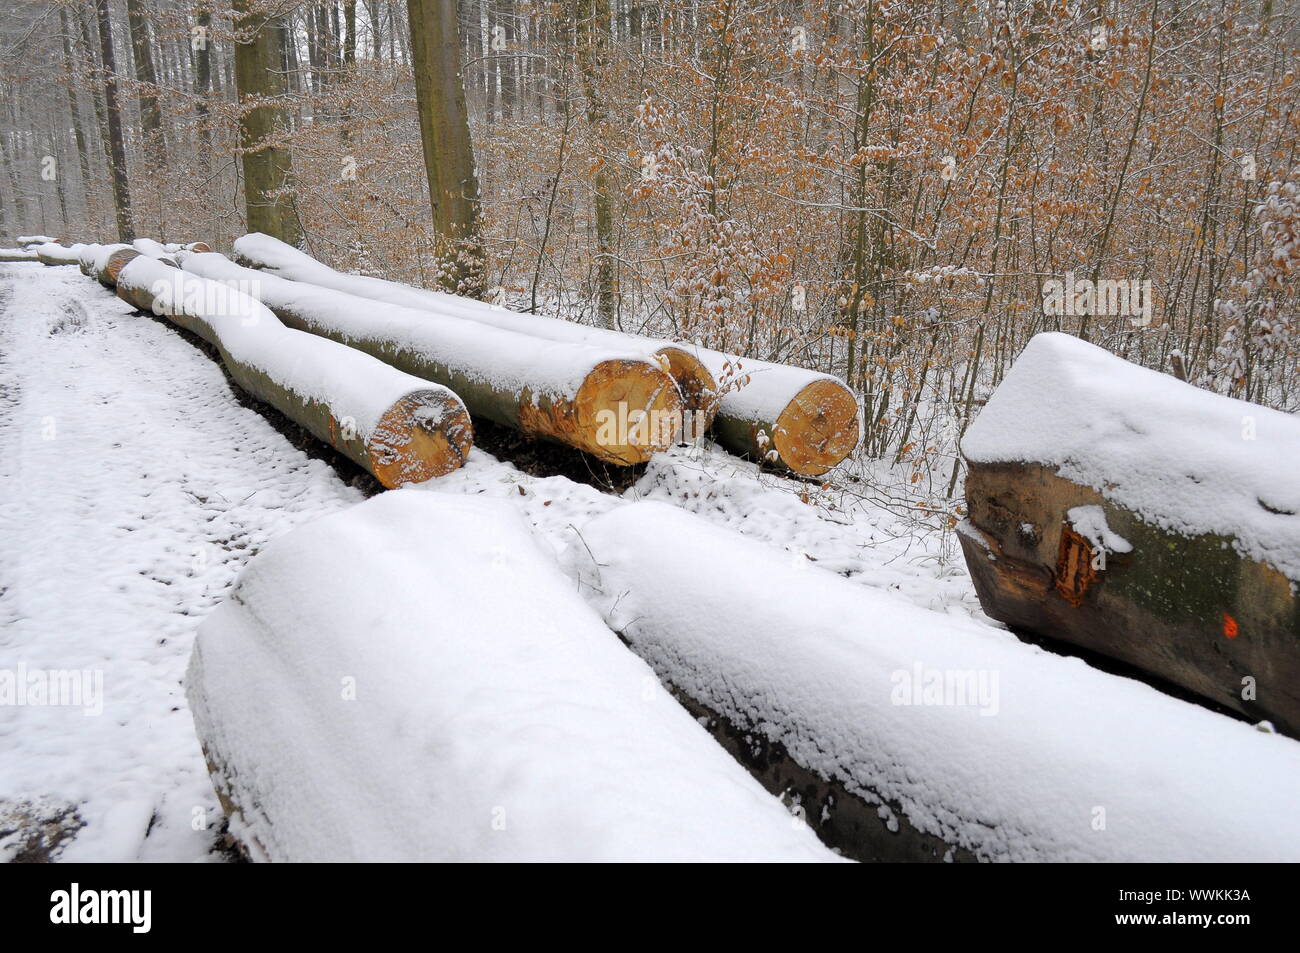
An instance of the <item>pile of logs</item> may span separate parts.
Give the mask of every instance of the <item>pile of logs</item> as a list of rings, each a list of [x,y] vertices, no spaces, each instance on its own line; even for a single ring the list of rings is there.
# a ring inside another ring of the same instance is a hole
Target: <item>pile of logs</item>
[[[262,234],[252,234],[235,241],[235,257],[249,266],[300,282],[309,283],[382,302],[468,320],[549,341],[629,350],[658,361],[676,380],[685,406],[699,432],[712,425],[715,438],[731,452],[777,465],[801,475],[817,476],[837,465],[855,449],[859,439],[858,405],[850,389],[831,375],[714,352],[691,344],[676,344],[547,317],[520,314],[469,299],[377,279],[340,274],[290,246]]]
[[[608,464],[633,465],[710,429],[720,444],[735,453],[805,476],[820,475],[838,464],[858,445],[860,412],[852,392],[834,377],[788,366],[748,360],[698,347],[512,312],[476,301],[377,279],[342,274],[281,242],[256,233],[236,242],[238,265],[201,243],[182,245],[140,239],[127,243],[63,245],[45,236],[29,236],[26,247],[0,251],[0,259],[78,267],[140,310],[155,310],[216,346],[234,381],[374,473],[386,487],[459,467],[470,447],[470,414],[535,437],[576,448]],[[387,393],[402,393],[365,434],[356,428],[357,417],[334,406],[331,397],[349,392],[342,368],[360,357],[394,371]],[[336,391],[305,389],[293,362],[256,361],[277,347],[284,354],[311,353],[321,380],[332,379]],[[157,283],[177,294],[194,295],[199,304],[171,298],[158,308]],[[432,390],[418,397],[413,380]]]

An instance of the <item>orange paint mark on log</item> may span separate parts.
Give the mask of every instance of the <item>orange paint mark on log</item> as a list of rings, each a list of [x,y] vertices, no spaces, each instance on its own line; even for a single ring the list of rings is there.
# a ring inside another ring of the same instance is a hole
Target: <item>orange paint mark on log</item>
[[[1231,639],[1236,638],[1239,633],[1238,623],[1231,615],[1225,612],[1223,615],[1223,631],[1226,638]]]

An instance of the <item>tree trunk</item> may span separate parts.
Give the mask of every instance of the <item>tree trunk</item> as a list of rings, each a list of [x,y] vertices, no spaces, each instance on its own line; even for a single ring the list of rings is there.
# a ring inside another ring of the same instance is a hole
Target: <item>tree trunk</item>
[[[286,191],[292,170],[290,149],[278,141],[283,132],[286,119],[281,101],[287,91],[285,64],[286,31],[282,15],[258,0],[235,0],[236,28],[240,35],[235,48],[235,78],[240,104],[240,142],[248,229],[271,235],[294,246],[300,245],[304,239],[292,194]]]
[[[609,0],[577,0],[574,21],[577,32],[577,59],[587,106],[587,118],[593,140],[601,146],[605,155],[596,156],[592,184],[597,251],[595,266],[597,310],[604,327],[615,328],[617,302],[615,244],[613,219],[614,187],[607,157],[612,150],[606,148],[608,109],[603,90],[598,85],[609,66],[609,49],[610,7]]]
[[[449,290],[478,298],[484,290],[485,255],[479,229],[479,194],[460,61],[460,45],[455,3],[432,0],[408,0],[411,46],[423,148],[435,229],[444,246],[441,252],[440,283]]]
[[[129,27],[136,79],[140,83],[139,104],[144,146],[143,153],[155,168],[166,167],[166,143],[162,128],[162,115],[158,98],[158,81],[153,59],[147,9],[144,0],[127,0]]]
[[[203,31],[203,40],[198,49],[194,49],[195,94],[197,102],[196,111],[200,139],[205,160],[210,154],[211,134],[209,127],[209,110],[208,99],[212,84],[212,60],[209,45],[212,41],[210,35],[212,17],[210,9],[205,5],[198,13],[196,23]]]
[[[92,180],[90,168],[88,148],[80,113],[75,82],[76,72],[73,62],[71,42],[66,8],[60,7],[61,41],[69,111],[71,118],[78,155],[83,197],[85,221],[96,221],[98,216],[94,214],[95,204],[92,194]]]
[[[135,238],[118,92],[118,82],[108,0],[96,0],[96,11],[102,67],[104,72],[103,81],[109,160],[116,215],[118,237],[120,241],[128,242]]]

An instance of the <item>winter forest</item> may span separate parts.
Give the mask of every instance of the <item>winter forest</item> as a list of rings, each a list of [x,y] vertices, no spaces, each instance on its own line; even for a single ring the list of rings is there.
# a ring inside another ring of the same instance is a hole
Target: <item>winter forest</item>
[[[1300,0],[0,0],[0,715],[0,860],[506,860],[1211,861],[1300,859],[1300,239]]]

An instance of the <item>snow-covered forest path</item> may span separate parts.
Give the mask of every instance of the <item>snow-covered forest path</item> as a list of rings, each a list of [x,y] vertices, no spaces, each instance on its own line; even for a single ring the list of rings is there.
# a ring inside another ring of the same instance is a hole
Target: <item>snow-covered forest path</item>
[[[102,676],[102,706],[11,705],[0,715],[0,830],[5,830],[4,811],[51,816],[74,804],[83,827],[62,853],[63,860],[199,859],[207,854],[215,836],[200,823],[220,818],[180,684],[198,620],[216,603],[249,556],[276,534],[362,498],[326,465],[295,449],[261,415],[238,404],[218,365],[166,326],[141,316],[73,268],[0,265],[0,664],[0,672],[89,672],[90,697]],[[0,838],[0,858],[24,847]]]
[[[0,674],[88,673],[89,704],[56,706],[32,703],[0,707],[0,860],[11,859],[34,846],[12,829],[46,817],[75,832],[54,854],[64,860],[210,860],[220,817],[181,685],[196,626],[222,597],[246,561],[274,536],[364,498],[332,468],[296,448],[264,417],[240,403],[218,364],[170,327],[140,315],[75,268],[0,264]],[[818,564],[866,586],[891,591],[927,609],[984,619],[951,538],[915,533],[885,509],[775,477],[718,450],[704,449],[659,454],[624,498],[662,500],[788,552],[793,567]],[[560,476],[535,477],[476,448],[462,470],[422,485],[427,491],[494,496],[509,500],[558,555],[587,521],[622,504],[619,497]]]

